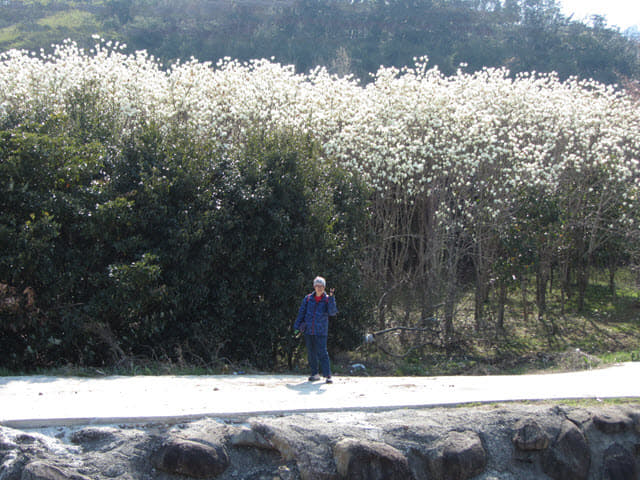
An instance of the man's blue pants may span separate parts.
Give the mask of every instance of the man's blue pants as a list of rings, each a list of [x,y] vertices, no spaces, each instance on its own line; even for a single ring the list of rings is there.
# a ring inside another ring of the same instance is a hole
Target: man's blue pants
[[[319,373],[319,367],[324,377],[330,377],[331,375],[329,355],[327,349],[327,335],[311,335],[305,334],[305,338],[308,356],[308,360],[311,371],[311,375],[315,375]]]

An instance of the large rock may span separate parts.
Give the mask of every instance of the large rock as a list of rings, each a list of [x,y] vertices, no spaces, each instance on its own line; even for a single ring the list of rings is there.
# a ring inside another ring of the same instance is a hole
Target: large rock
[[[230,435],[229,439],[232,446],[237,447],[249,447],[267,450],[275,450],[275,447],[269,441],[264,438],[264,436],[254,429],[244,426],[242,426]]]
[[[597,428],[604,433],[614,434],[612,433],[620,433],[632,428],[633,422],[630,417],[621,412],[615,411],[598,411],[593,417],[593,421]]]
[[[407,459],[400,451],[384,443],[348,438],[339,441],[334,448],[334,457],[337,470],[340,476],[351,480],[409,480],[412,476]]]
[[[634,456],[626,449],[622,445],[615,443],[608,448],[604,453],[603,470],[603,480],[638,480],[638,470]]]
[[[550,441],[549,437],[546,433],[534,419],[527,419],[519,424],[516,433],[513,438],[514,445],[521,451],[540,451],[548,448]]]
[[[92,427],[86,427],[71,434],[71,441],[76,444],[89,444],[111,442],[117,438],[118,430],[112,427]]]
[[[172,439],[163,444],[152,456],[152,463],[157,469],[168,473],[182,475],[195,478],[200,478],[215,477],[221,474],[229,467],[230,463],[229,457],[224,447],[218,445],[211,446],[188,440]]]
[[[331,449],[329,445],[330,437],[325,431],[327,425],[323,423],[315,424],[311,422],[304,426],[286,424],[288,423],[268,424],[262,420],[252,423],[251,427],[256,436],[246,433],[242,435],[245,439],[253,438],[257,440],[256,448],[264,448],[269,445],[278,452],[284,461],[295,461],[301,480],[333,480],[337,478],[337,471],[331,453]]]
[[[585,480],[588,476],[591,460],[591,456],[588,444],[585,437],[580,429],[571,421],[565,420],[562,425],[561,431],[553,444],[544,452],[542,465],[544,472],[550,477],[555,480]]]
[[[22,472],[21,480],[89,480],[88,477],[75,473],[69,472],[58,467],[42,461],[34,461],[25,466]]]
[[[260,445],[254,445],[258,448],[269,448],[269,446],[275,450],[277,450],[285,461],[290,461],[295,459],[300,449],[300,447],[304,442],[302,435],[298,432],[289,430],[288,428],[280,428],[261,422],[254,422],[251,427],[254,437]],[[245,439],[251,436],[251,434],[245,433],[244,435]]]
[[[487,456],[481,440],[477,433],[470,431],[459,432],[453,431],[447,434],[428,450],[426,465],[432,478],[443,480],[464,480],[469,479],[482,473],[487,466]]]

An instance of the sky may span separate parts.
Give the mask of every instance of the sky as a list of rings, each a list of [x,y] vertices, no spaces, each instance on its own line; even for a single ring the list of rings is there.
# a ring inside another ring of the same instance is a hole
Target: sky
[[[594,14],[605,16],[607,20],[607,24],[618,26],[622,32],[631,26],[636,25],[640,28],[640,0],[558,0],[561,7],[562,13],[566,15],[574,14],[573,20],[582,20],[589,17]]]

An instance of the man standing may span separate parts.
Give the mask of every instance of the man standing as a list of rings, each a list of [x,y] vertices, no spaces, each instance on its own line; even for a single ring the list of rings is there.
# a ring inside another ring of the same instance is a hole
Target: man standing
[[[316,277],[313,282],[314,292],[307,295],[303,298],[294,326],[294,330],[304,333],[308,356],[308,361],[311,372],[310,381],[320,380],[319,371],[325,378],[327,383],[332,383],[329,355],[327,349],[327,344],[329,317],[338,314],[334,293],[335,289],[331,288],[328,296],[325,291],[327,281],[322,277]]]

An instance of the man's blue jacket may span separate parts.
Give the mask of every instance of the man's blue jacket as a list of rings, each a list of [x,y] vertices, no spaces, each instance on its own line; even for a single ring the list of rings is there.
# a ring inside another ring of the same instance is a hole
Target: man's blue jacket
[[[294,330],[299,330],[308,335],[328,335],[329,316],[338,314],[335,297],[323,293],[322,297],[318,303],[315,298],[315,291],[303,298],[294,326]]]

